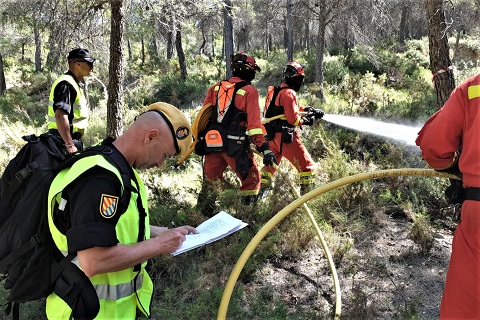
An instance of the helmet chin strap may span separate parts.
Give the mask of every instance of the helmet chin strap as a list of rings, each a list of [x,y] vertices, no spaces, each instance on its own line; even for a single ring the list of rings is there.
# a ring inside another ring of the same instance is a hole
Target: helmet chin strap
[[[301,77],[292,77],[288,78],[285,78],[285,83],[291,88],[295,91],[298,92],[300,89],[303,83],[303,78]]]

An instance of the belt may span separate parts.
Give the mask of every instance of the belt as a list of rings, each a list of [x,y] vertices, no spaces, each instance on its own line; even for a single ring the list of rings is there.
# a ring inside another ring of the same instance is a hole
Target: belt
[[[469,187],[465,189],[464,201],[465,200],[469,200],[480,201],[480,188],[474,187]]]

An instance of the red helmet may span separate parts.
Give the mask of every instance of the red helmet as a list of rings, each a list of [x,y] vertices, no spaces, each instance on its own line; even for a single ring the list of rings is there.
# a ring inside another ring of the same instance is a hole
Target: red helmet
[[[285,78],[290,78],[300,76],[305,77],[304,68],[301,64],[300,64],[296,62],[292,61],[288,63],[288,64],[284,66],[283,70],[283,74]]]
[[[256,64],[255,60],[252,56],[248,56],[245,52],[240,52],[231,57],[231,70],[242,70],[249,69],[260,72],[261,71],[260,67]]]

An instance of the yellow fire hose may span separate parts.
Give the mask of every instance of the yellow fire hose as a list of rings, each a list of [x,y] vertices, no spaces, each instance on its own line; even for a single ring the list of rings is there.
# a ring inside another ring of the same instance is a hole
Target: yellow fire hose
[[[429,169],[407,168],[401,169],[390,169],[364,173],[342,178],[319,187],[300,197],[293,201],[269,220],[256,234],[249,243],[238,260],[231,273],[225,287],[220,304],[217,317],[218,320],[222,320],[226,319],[228,307],[234,287],[238,279],[240,273],[251,255],[262,239],[279,223],[287,216],[296,209],[310,200],[324,193],[343,186],[356,182],[370,179],[374,179],[403,176],[413,176],[440,177],[454,179],[460,179],[457,176]],[[335,281],[336,273],[334,276],[335,287],[336,303],[334,319],[340,319],[341,311],[340,289],[338,283],[338,279]],[[323,236],[320,237],[323,247],[324,241]],[[316,232],[321,235],[319,228]],[[315,221],[313,214],[311,220]],[[325,249],[327,255],[328,249]]]
[[[321,231],[308,205],[307,205],[305,201],[302,205],[302,207],[307,214],[312,224],[319,239],[328,261],[331,272],[333,278],[335,295],[336,300],[335,305],[336,305],[335,314],[339,316],[341,311],[341,294],[340,287],[335,265],[332,256],[328,247]],[[301,194],[299,193],[290,179],[287,179],[289,185],[292,191],[297,199],[301,197]],[[281,172],[278,165],[274,164],[275,169],[279,172]],[[259,151],[253,150],[256,154],[260,155]]]

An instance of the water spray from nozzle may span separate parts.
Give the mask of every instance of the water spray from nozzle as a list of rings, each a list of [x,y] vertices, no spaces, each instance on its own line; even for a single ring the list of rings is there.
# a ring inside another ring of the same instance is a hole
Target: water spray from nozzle
[[[360,132],[370,133],[375,135],[393,139],[399,141],[403,142],[409,145],[415,145],[416,138],[421,128],[392,123],[382,122],[374,119],[331,114],[325,114],[322,118],[322,120],[350,129]]]

